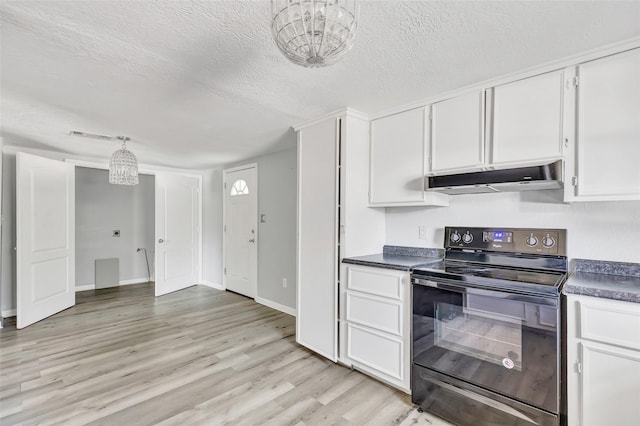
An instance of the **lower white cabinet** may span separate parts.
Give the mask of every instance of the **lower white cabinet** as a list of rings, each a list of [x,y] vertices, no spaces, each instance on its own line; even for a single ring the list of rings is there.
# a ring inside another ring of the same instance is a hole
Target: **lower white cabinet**
[[[409,298],[410,278],[409,272],[352,265],[345,267],[346,287],[341,296],[344,307],[343,313],[342,330],[344,337],[341,342],[344,347],[341,351],[344,362],[363,372],[367,373],[410,394],[410,302]]]
[[[584,426],[617,425],[615,426],[637,425],[640,418],[640,304],[592,297],[567,295],[567,317],[568,409],[568,424]]]

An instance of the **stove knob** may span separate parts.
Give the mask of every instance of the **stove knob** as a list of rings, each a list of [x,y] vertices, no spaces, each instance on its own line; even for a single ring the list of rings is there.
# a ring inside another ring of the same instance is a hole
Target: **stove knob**
[[[538,244],[538,240],[533,234],[529,234],[531,235],[527,237],[525,242],[528,246],[533,247],[537,245]]]
[[[464,234],[462,238],[464,243],[471,243],[473,240],[473,235],[468,232]]]
[[[555,244],[555,240],[551,237],[548,235],[542,239],[542,245],[546,248],[550,248],[554,246]]]
[[[461,237],[458,231],[453,231],[455,232],[451,233],[450,238],[451,242],[456,243],[457,243],[460,241]]]

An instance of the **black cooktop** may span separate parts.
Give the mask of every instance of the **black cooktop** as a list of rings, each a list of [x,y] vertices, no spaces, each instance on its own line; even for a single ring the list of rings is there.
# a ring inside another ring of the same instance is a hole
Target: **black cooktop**
[[[440,278],[473,287],[480,287],[496,289],[517,293],[551,295],[558,296],[566,278],[566,273],[562,271],[556,271],[514,268],[490,265],[450,262],[446,260],[437,265],[415,268],[412,275],[417,278]]]

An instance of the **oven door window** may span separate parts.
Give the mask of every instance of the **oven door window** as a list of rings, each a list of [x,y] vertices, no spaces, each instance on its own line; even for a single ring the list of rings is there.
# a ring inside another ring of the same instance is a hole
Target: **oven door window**
[[[459,291],[452,291],[418,285],[413,285],[413,362],[419,365],[553,412],[558,410],[557,396],[559,391],[557,383],[558,362],[558,329],[559,311],[556,307],[530,301],[514,300],[506,293],[487,292],[469,288]]]
[[[436,303],[435,326],[435,346],[466,355],[479,360],[492,363],[509,369],[522,370],[522,320],[491,312],[469,308],[471,295],[465,295],[467,300],[463,307],[443,302]]]

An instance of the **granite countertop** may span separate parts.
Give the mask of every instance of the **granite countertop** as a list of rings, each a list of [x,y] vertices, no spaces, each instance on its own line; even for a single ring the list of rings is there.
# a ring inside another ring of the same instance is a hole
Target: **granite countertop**
[[[563,292],[569,294],[589,296],[631,302],[640,303],[640,264],[615,262],[610,262],[579,259],[575,259],[575,270],[569,277],[564,285]]]
[[[441,261],[444,253],[442,249],[420,248],[396,246],[383,246],[383,253],[347,258],[342,259],[343,263],[375,267],[405,271],[410,271],[417,267]]]

